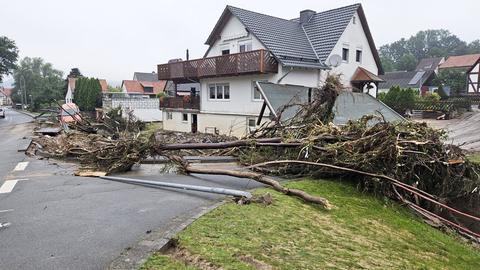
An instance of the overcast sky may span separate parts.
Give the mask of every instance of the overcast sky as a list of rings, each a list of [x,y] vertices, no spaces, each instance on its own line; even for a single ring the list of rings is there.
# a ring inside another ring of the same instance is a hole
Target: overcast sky
[[[191,59],[202,57],[207,48],[204,43],[226,5],[231,5],[288,19],[298,17],[299,10],[308,9],[321,11],[360,2],[363,6],[377,47],[404,37],[408,38],[420,30],[446,28],[467,42],[480,38],[480,32],[477,21],[480,8],[480,1],[474,0],[406,0],[396,1],[374,0],[337,0],[333,1],[321,0],[299,0],[291,1],[269,0],[211,0],[192,1],[182,0],[75,0],[0,0],[0,36],[4,35],[16,41],[21,56],[41,57],[66,73],[73,67],[78,67],[84,75],[107,79],[111,84],[116,85],[123,79],[132,79],[134,71],[150,72],[156,70],[156,65],[174,58],[185,58],[185,49],[190,49]]]

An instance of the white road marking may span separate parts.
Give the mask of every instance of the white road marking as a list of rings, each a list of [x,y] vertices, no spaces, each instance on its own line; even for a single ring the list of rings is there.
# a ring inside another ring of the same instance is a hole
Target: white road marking
[[[28,166],[29,162],[19,162],[14,169],[14,171],[21,171],[26,170],[24,169]]]
[[[15,210],[13,209],[7,209],[5,210],[0,210],[0,214],[1,213],[11,212]]]
[[[18,181],[19,180],[8,180],[3,183],[3,184],[0,188],[0,194],[9,193],[12,191]]]

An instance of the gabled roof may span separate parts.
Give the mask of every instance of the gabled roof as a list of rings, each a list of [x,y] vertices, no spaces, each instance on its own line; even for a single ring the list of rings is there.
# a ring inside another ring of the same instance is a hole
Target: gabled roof
[[[134,94],[157,94],[163,91],[165,87],[166,83],[166,81],[159,81],[153,82],[145,81],[127,80],[123,80],[122,83],[122,89],[124,86],[127,92],[127,93]],[[153,92],[146,92],[144,91],[144,87],[153,87]]]
[[[149,73],[147,72],[134,72],[134,80],[141,81],[147,81],[154,82],[159,80],[158,78],[158,74],[154,72]]]
[[[358,67],[352,77],[351,82],[383,82],[384,80],[379,77],[366,69],[362,68],[363,67]]]
[[[421,71],[436,70],[444,58],[442,57],[436,57],[434,58],[425,58],[420,61],[415,70],[416,71]]]
[[[358,12],[360,20],[362,24],[380,73],[383,73],[379,57],[362,8],[360,4],[357,4],[322,12],[315,13],[307,23],[300,24],[299,19],[288,20],[259,13],[231,6],[227,6],[207,40],[206,44],[212,46],[219,37],[220,32],[223,28],[231,16],[235,16],[245,26],[246,30],[257,38],[277,59],[283,66],[294,66],[325,69],[328,68],[324,63],[345,30],[355,13]]]
[[[394,86],[399,86],[402,88],[419,88],[425,84],[425,83],[430,81],[431,77],[435,74],[433,70],[426,71],[414,71],[408,72],[404,71],[392,72],[388,72],[383,75],[379,77],[385,81],[379,84],[379,89],[389,89]]]
[[[473,66],[480,58],[480,54],[468,54],[470,55],[451,56],[442,64],[441,64],[439,68],[441,69],[450,68],[469,68]]]
[[[68,85],[70,86],[70,90],[71,89],[73,93],[75,90],[76,80],[79,78],[68,78]],[[99,82],[101,86],[102,92],[107,92],[108,90],[108,85],[105,79],[98,79]]]

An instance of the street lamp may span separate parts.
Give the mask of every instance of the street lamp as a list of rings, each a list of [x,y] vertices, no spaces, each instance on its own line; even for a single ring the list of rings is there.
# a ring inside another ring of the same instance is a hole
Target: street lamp
[[[22,110],[25,109],[25,103],[28,103],[26,92],[26,88],[25,85],[26,85],[24,76],[22,75],[20,75],[20,87],[21,91],[20,91],[22,103]]]

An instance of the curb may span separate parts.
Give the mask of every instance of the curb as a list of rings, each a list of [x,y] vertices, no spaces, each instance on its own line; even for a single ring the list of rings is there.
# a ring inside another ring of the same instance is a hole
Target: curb
[[[224,199],[211,205],[197,208],[181,216],[176,217],[167,224],[166,228],[162,228],[151,232],[148,236],[136,243],[131,247],[126,248],[118,257],[114,259],[106,269],[109,270],[133,270],[139,269],[154,252],[160,251],[164,251],[171,247],[172,243],[172,238],[178,233],[194,222],[196,220],[207,213],[224,204],[227,200]],[[192,214],[198,211],[200,209],[200,213]]]
[[[21,113],[25,115],[29,116],[33,118],[35,118],[37,115],[27,112],[23,110],[11,109],[19,113]]]

